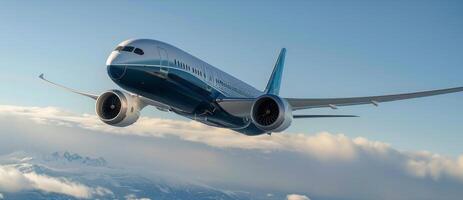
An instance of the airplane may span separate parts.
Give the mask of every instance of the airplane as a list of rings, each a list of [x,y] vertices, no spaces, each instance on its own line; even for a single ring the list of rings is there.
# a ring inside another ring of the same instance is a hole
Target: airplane
[[[305,118],[358,117],[354,115],[297,115],[292,113],[297,110],[316,108],[327,108],[336,109],[341,106],[349,106],[367,104],[377,106],[381,103],[386,102],[459,92],[463,91],[463,87],[391,95],[344,98],[284,98],[279,96],[280,86],[284,67],[286,48],[281,49],[266,87],[264,91],[259,90],[186,52],[172,45],[160,41],[148,39],[131,39],[122,42],[113,50],[107,59],[106,64],[107,72],[112,81],[125,90],[113,89],[99,95],[78,91],[50,81],[42,74],[38,77],[47,82],[70,91],[96,100],[96,113],[101,121],[111,126],[124,127],[135,123],[139,118],[141,110],[147,106],[153,106],[161,111],[172,112],[210,126],[225,128],[250,136],[275,133],[284,131],[289,127],[294,119]]]

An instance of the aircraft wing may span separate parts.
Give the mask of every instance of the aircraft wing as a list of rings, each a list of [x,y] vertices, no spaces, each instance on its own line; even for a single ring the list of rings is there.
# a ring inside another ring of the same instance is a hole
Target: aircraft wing
[[[253,104],[256,99],[254,98],[219,98],[221,99],[216,99],[216,101],[220,106],[223,109],[230,114],[236,116],[241,117],[245,117],[250,116],[251,109]]]
[[[445,94],[450,93],[461,92],[463,91],[463,87],[456,87],[445,89],[435,90],[419,92],[388,95],[378,96],[359,97],[343,98],[286,98],[290,105],[292,106],[293,110],[299,110],[303,109],[316,108],[329,107],[335,109],[339,106],[346,106],[367,104],[371,104],[377,106],[379,103],[386,102],[416,98]]]
[[[45,74],[40,74],[39,77],[42,80],[50,84],[68,91],[91,98],[95,100],[97,100],[99,95],[89,93],[76,90],[62,85],[51,81],[45,78],[44,75]],[[161,103],[142,96],[139,96],[140,100],[146,105],[150,105],[153,106],[162,111],[168,111],[172,109],[167,105]]]
[[[459,92],[463,92],[463,87],[455,87],[457,88],[452,88],[419,92],[398,94],[378,96],[357,97],[345,98],[285,98],[291,106],[293,110],[328,107],[336,110],[338,106],[347,106],[367,104],[378,106],[379,103],[417,98]],[[224,110],[233,115],[242,117],[249,116],[253,104],[256,99],[254,98],[224,98],[215,100]],[[355,117],[357,116],[343,115],[323,115],[325,116],[317,115],[295,115],[294,118],[308,118],[331,117]]]
[[[51,81],[50,81],[44,77],[44,74],[40,74],[39,77],[42,80],[57,87],[64,89],[73,93],[74,93],[85,96],[91,98],[95,100],[98,98],[98,95],[88,93],[75,90],[76,89],[69,88],[65,86],[55,83]]]

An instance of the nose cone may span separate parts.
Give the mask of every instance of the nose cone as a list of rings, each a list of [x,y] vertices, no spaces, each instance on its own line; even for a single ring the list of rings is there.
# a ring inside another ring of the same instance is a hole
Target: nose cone
[[[120,65],[108,65],[107,68],[108,73],[110,77],[114,80],[119,80],[124,77],[124,76],[126,72],[126,66]]]
[[[120,59],[121,61],[121,56],[119,52],[115,51],[113,51],[108,58],[106,62],[107,67],[107,71],[110,77],[114,80],[118,80],[122,78],[125,74],[126,66],[122,65],[119,64],[121,64]]]

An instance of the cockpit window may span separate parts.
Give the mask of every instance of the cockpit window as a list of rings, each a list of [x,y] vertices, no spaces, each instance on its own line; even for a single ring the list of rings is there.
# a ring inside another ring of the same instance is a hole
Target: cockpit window
[[[139,55],[143,55],[144,53],[144,51],[142,49],[133,47],[134,46],[119,46],[117,47],[116,47],[114,51],[118,51],[118,52],[122,51],[131,52],[135,53]]]
[[[116,47],[114,51],[121,51],[123,48],[123,46],[120,46]]]
[[[144,54],[143,50],[139,48],[135,48],[134,53],[138,54],[139,55],[143,55]]]
[[[126,46],[124,47],[123,47],[122,51],[132,52],[134,49],[134,47],[132,46]]]

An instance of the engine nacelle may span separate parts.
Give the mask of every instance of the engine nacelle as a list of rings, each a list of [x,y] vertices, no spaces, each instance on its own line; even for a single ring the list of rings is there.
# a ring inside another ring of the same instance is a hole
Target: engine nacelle
[[[140,115],[140,110],[144,107],[142,103],[137,96],[129,94],[125,92],[117,90],[109,90],[99,96],[96,102],[96,112],[101,121],[105,123],[113,126],[124,127],[132,124],[136,122]]]
[[[270,132],[280,132],[288,128],[291,124],[293,118],[291,105],[284,99],[274,95],[270,95],[266,94],[258,98],[254,103],[252,107],[251,117],[255,125],[260,129]]]

